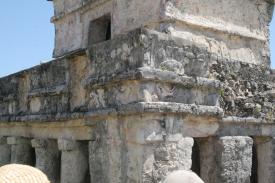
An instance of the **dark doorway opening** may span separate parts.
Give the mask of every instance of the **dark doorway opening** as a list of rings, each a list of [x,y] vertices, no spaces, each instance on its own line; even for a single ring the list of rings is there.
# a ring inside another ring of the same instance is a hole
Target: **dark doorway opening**
[[[258,168],[258,162],[257,151],[255,143],[253,143],[252,152],[252,164],[251,173],[250,182],[253,183],[258,183],[258,172],[257,174]]]
[[[89,34],[88,38],[89,44],[90,45],[98,43],[112,39],[111,38],[111,16],[112,15],[108,14],[101,17],[90,22],[89,30]]]
[[[199,146],[198,139],[194,139],[194,144],[192,150],[192,163],[191,170],[197,174],[199,177],[200,175],[200,151]]]

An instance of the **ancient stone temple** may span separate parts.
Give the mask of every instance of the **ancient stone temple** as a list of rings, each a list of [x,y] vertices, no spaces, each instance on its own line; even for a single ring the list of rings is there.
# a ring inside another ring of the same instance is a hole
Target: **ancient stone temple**
[[[53,183],[162,183],[172,173],[177,170],[191,170],[201,177],[206,183],[275,183],[275,72],[270,69],[269,26],[273,12],[274,0],[53,0],[54,15],[51,20],[55,27],[55,37],[54,60],[0,79],[0,165],[18,163],[36,166],[46,174]]]

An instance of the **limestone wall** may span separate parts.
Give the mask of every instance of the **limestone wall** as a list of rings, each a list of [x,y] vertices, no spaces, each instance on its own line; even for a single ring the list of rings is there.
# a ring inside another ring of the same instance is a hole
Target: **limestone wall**
[[[274,2],[262,0],[252,1],[248,0],[242,1],[235,0],[229,2],[225,0],[221,1],[213,0],[205,2],[184,0],[178,1],[162,1],[164,0],[152,1],[143,0],[133,1],[116,0],[112,1],[69,1],[55,0],[54,5],[56,12],[52,20],[56,28],[56,38],[54,56],[57,57],[65,54],[71,51],[87,47],[89,43],[87,41],[90,33],[89,28],[90,22],[104,15],[111,14],[111,27],[112,37],[122,34],[139,27],[144,27],[162,32],[168,33],[206,47],[209,51],[229,59],[238,60],[249,63],[258,64],[268,64],[270,56],[268,38],[269,36],[268,25],[271,20]]]
[[[0,79],[0,93],[1,103],[0,130],[1,140],[0,163],[4,164],[20,162],[36,166],[42,170],[55,182],[67,183],[71,180],[78,182],[84,181],[113,183],[128,182],[163,182],[168,175],[176,170],[193,170],[206,182],[232,182],[247,183],[268,176],[271,183],[275,180],[271,171],[263,171],[273,165],[264,162],[263,157],[272,162],[275,156],[272,146],[272,140],[275,135],[275,126],[273,120],[274,103],[272,77],[268,68],[220,57],[208,51],[205,47],[156,31],[138,29],[125,35],[118,36],[109,41],[90,46],[89,49],[76,52],[50,62]],[[43,162],[50,162],[55,171],[49,169],[48,164]],[[10,160],[4,159],[11,156]]]
[[[129,114],[141,111],[164,109],[160,110],[165,113],[170,110],[176,113],[182,112],[189,113],[208,114],[220,117],[225,113],[223,121],[235,122],[248,120],[249,122],[266,121],[264,125],[256,128],[274,128],[269,124],[273,119],[273,91],[272,76],[266,66],[259,67],[255,65],[227,59],[216,55],[210,52],[204,47],[198,46],[185,40],[152,31],[138,29],[126,35],[119,36],[112,40],[92,46],[86,51],[79,52],[10,76],[1,79],[0,104],[1,122],[14,122],[19,126],[14,128],[13,133],[27,136],[34,133],[41,137],[47,136],[60,137],[59,129],[68,136],[76,136],[81,139],[90,139],[89,128],[85,128],[85,116],[104,116],[110,114],[114,115],[122,113]],[[231,123],[226,123],[218,130],[210,130],[209,134],[235,134],[234,129],[231,129]],[[245,134],[273,134],[272,130],[258,130],[253,128],[251,132],[241,131]],[[8,135],[12,127],[4,123],[0,131]],[[68,120],[78,128],[79,132],[73,130],[63,122]],[[57,122],[50,125],[45,124],[48,130],[39,125],[39,122]],[[27,125],[32,124],[33,129],[28,129]],[[63,124],[69,128],[62,129]],[[49,129],[50,133],[46,134]],[[68,129],[69,133],[65,133]]]
[[[269,65],[267,26],[270,18],[268,13],[272,6],[269,1],[248,1],[209,1],[207,6],[198,6],[199,1],[153,1],[74,1],[54,0],[55,16],[52,20],[56,26],[56,35],[55,60],[0,79],[0,165],[15,163],[29,164],[38,168],[48,175],[53,183],[82,183],[86,182],[121,183],[133,182],[163,183],[168,176],[179,170],[192,170],[207,183],[254,183],[259,182],[274,183],[275,179],[272,167],[275,155],[273,150],[275,133],[274,116],[274,75]],[[110,40],[91,42],[90,36],[101,36],[93,28],[103,26],[109,29],[111,24],[111,35],[105,34]],[[227,18],[232,9],[242,10],[244,4],[249,8],[233,15],[231,20]]]

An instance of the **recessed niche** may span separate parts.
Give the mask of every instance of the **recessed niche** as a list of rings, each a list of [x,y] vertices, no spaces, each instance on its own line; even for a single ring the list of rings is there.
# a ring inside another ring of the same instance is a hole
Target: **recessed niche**
[[[89,45],[90,45],[102,42],[111,39],[111,16],[112,15],[108,14],[101,17],[90,22],[89,31],[88,41]]]

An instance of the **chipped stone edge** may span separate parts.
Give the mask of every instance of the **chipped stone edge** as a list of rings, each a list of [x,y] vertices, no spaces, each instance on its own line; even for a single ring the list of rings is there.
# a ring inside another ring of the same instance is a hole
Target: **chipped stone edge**
[[[128,104],[110,108],[104,108],[92,111],[87,112],[71,113],[67,113],[49,114],[39,115],[9,116],[0,116],[0,122],[40,122],[61,121],[65,121],[77,119],[88,118],[98,118],[103,117],[103,118],[111,116],[125,116],[139,114],[153,113],[176,114],[185,114],[197,116],[201,116],[214,117],[221,118],[224,114],[222,109],[216,106],[207,106],[192,104],[186,104],[167,102],[151,102],[153,103],[145,102],[137,102],[139,103]]]
[[[180,84],[184,86],[195,87],[210,89],[214,89],[219,90],[223,89],[223,84],[219,81],[217,80],[200,77],[191,77],[184,75],[180,75],[170,71],[164,71],[159,69],[147,68],[139,68],[138,70],[131,72],[124,73],[113,76],[105,77],[107,76],[99,77],[91,77],[87,79],[85,84],[85,88],[95,88],[104,86],[117,84],[118,82],[134,80],[143,81],[154,81],[168,83]]]

